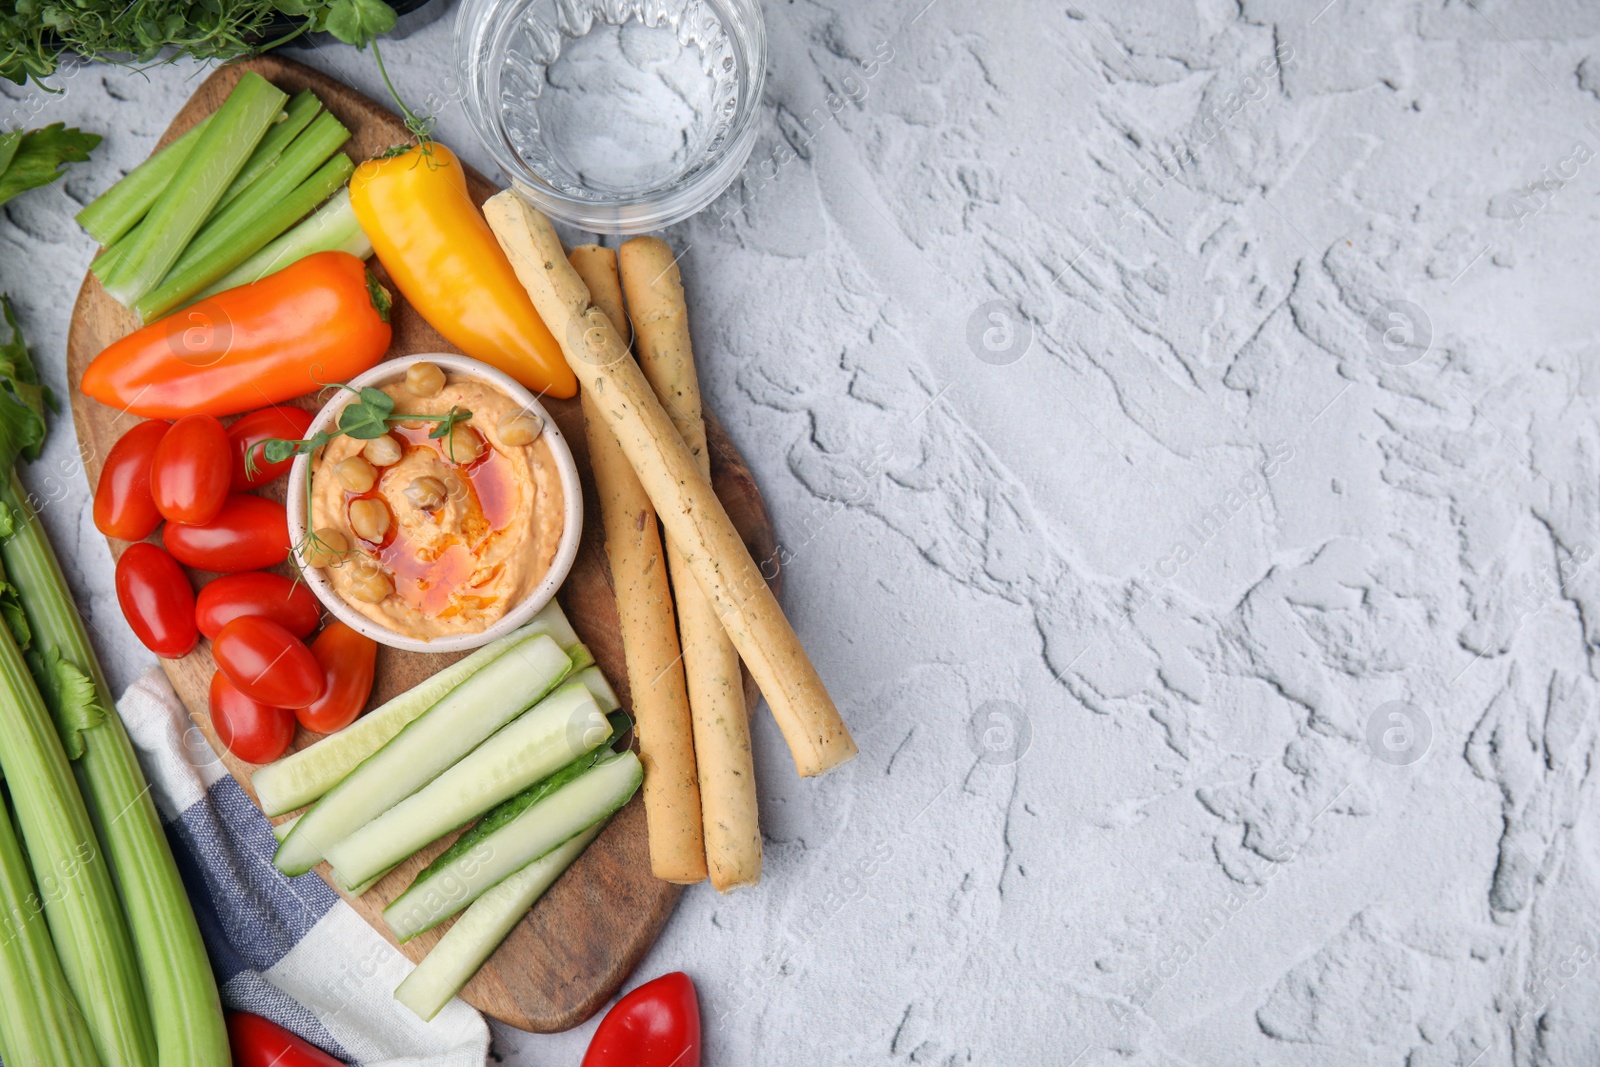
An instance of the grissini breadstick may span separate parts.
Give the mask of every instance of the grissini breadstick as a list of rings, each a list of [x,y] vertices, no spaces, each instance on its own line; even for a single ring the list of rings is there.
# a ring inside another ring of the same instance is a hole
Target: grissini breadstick
[[[561,251],[560,241],[548,219],[506,190],[484,204],[485,215],[537,309],[562,346],[563,353],[619,441],[656,508],[662,527],[679,546],[739,653],[767,699],[802,777],[817,775],[853,757],[858,750],[822,682],[730,519],[636,363]]]
[[[644,778],[643,790],[653,875],[666,881],[689,885],[706,879],[707,869],[689,703],[662,546],[651,504],[614,435],[595,409],[589,392],[582,392],[585,430],[605,534],[605,546],[615,589]],[[610,319],[625,322],[614,252],[594,245],[573,249],[570,260]]]
[[[698,766],[707,864],[712,884],[720,893],[760,882],[762,851],[749,727],[739,657],[678,547],[669,537],[666,554],[673,583]],[[710,463],[680,271],[667,244],[653,237],[638,237],[623,243],[620,254],[622,280],[633,322],[638,363],[692,454],[703,477],[710,478]],[[595,286],[590,293],[605,308]]]

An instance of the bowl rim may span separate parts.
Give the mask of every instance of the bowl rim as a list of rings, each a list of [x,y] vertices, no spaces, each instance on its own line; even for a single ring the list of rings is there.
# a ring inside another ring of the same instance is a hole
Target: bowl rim
[[[562,537],[550,567],[529,595],[493,624],[476,633],[449,635],[427,639],[403,634],[360,613],[336,592],[320,568],[310,565],[302,555],[307,526],[306,487],[311,458],[308,454],[296,457],[289,471],[286,505],[292,559],[305,583],[334,617],[381,644],[406,651],[430,653],[460,652],[483,646],[528,622],[552,599],[569,574],[577,555],[583,527],[582,489],[575,460],[563,434],[538,397],[503,372],[468,357],[446,353],[419,353],[385,360],[347,383],[352,389],[388,385],[417,362],[433,362],[449,373],[478,379],[501,390],[517,404],[538,414],[544,421],[543,434],[554,457],[562,484],[564,512]],[[349,400],[343,388],[318,411],[306,433],[311,435],[331,427]]]

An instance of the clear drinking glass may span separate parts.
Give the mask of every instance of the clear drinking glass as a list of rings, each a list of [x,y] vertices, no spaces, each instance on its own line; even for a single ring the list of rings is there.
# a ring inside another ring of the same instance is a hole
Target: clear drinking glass
[[[634,0],[463,0],[456,27],[456,62],[469,121],[514,187],[535,206],[554,218],[590,232],[633,234],[662,228],[705,208],[733,181],[745,164],[754,141],[766,59],[765,29],[756,0]]]

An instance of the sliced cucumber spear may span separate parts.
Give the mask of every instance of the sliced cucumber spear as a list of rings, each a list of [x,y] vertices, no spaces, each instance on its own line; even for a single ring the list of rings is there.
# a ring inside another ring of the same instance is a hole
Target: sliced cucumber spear
[[[395,989],[395,998],[423,1020],[430,1021],[473,976],[528,911],[604,829],[604,821],[583,832],[494,886],[472,903],[410,975]]]
[[[564,686],[481,743],[478,747],[426,785],[344,839],[322,850],[341,886],[357,886],[594,749],[611,737],[611,726],[584,684],[575,682]]]
[[[253,773],[252,782],[265,814],[272,817],[300,808],[324,795],[410,723],[477,672],[500,657],[508,649],[533,636],[547,633],[564,650],[579,646],[579,638],[554,599],[533,620],[512,633],[486,645],[362,717],[348,727]]]
[[[317,802],[280,845],[273,859],[277,868],[291,876],[307,872],[324,856],[325,851],[436,778],[501,727],[538,701],[570,671],[570,659],[555,640],[544,634],[521,640],[472,675],[409,724]]]
[[[633,751],[594,760],[597,752],[583,758],[490,813],[419,874],[415,882],[384,911],[384,918],[398,939],[404,942],[450,917],[507,878],[585,830],[608,818],[628,802],[643,779],[642,765]]]

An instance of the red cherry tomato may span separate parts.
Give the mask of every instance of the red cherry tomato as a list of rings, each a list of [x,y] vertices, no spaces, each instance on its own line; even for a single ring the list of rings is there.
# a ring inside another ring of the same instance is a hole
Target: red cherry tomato
[[[235,618],[246,615],[262,616],[276,621],[298,638],[305,638],[315,631],[320,620],[321,610],[318,601],[305,585],[273,573],[253,571],[224,575],[203,586],[196,600],[195,617],[200,633],[214,640],[223,627]]]
[[[323,695],[325,684],[321,667],[310,649],[280,624],[258,616],[240,616],[224,626],[214,641],[212,651],[218,667],[241,692],[255,700],[280,708],[305,708]]]
[[[230,447],[227,435],[219,420],[209,415],[188,415],[175,422],[157,447],[152,462],[150,486],[157,510],[170,522],[191,525],[201,525],[211,521],[219,512],[227,499],[231,477]]]
[[[233,462],[232,489],[237,492],[267,484],[287,472],[293,459],[269,464],[262,454],[261,443],[272,438],[295,440],[305,436],[313,419],[313,414],[300,408],[274,406],[247,414],[232,424],[227,430]],[[255,451],[255,470],[253,474],[246,473],[246,450]]]
[[[374,680],[377,643],[342,622],[332,620],[311,645],[311,650],[322,669],[326,686],[324,694],[314,703],[296,712],[300,724],[314,732],[326,734],[341,730],[355,720],[366,707]]]
[[[264,569],[282,562],[288,557],[290,547],[285,508],[280,504],[250,494],[234,494],[228,498],[222,509],[211,522],[198,526],[170,524],[163,531],[163,540],[169,552],[181,563],[200,570],[224,573]]]
[[[701,1032],[697,996],[692,982],[684,972],[673,972],[640,986],[621,999],[601,1021],[582,1062],[582,1067],[699,1067],[701,1060]]]
[[[93,509],[94,524],[105,536],[130,541],[140,541],[149,536],[162,521],[151,493],[151,464],[158,445],[170,428],[170,424],[158,420],[139,423],[123,435],[113,446],[108,454],[96,488]]]
[[[292,1033],[257,1015],[230,1011],[226,1017],[234,1067],[344,1067],[343,1063]]]
[[[149,542],[138,542],[128,548],[118,561],[115,572],[115,588],[124,617],[144,645],[160,657],[179,658],[191,651],[199,639],[194,614],[195,599],[187,577],[180,566],[167,552]]]
[[[246,696],[219,670],[213,675],[209,692],[209,703],[212,725],[219,740],[231,754],[249,763],[269,763],[282,756],[291,742],[295,732],[295,718],[293,712],[265,704]]]

